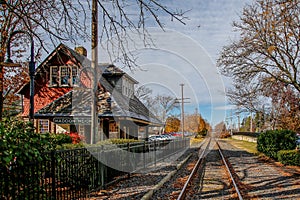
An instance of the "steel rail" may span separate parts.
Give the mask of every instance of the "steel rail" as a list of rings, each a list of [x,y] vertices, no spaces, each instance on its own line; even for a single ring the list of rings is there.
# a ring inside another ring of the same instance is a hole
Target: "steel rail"
[[[183,200],[185,197],[187,190],[187,188],[189,184],[195,175],[195,174],[198,169],[204,158],[205,153],[207,150],[210,144],[211,140],[211,138],[210,138],[207,145],[199,157],[199,158],[190,175],[189,175],[188,179],[185,183],[185,184],[180,193],[177,199],[178,200]]]
[[[219,153],[222,159],[225,166],[226,166],[227,170],[228,171],[230,176],[235,189],[238,195],[239,199],[239,200],[243,200],[243,198],[236,183],[232,174],[226,160],[225,161],[225,157],[224,157],[220,146],[217,140],[216,139],[216,143],[218,147]]]

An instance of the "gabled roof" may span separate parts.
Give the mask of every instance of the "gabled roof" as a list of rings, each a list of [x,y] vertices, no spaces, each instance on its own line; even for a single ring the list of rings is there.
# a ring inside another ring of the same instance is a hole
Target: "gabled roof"
[[[70,48],[62,43],[60,43],[46,58],[36,69],[35,71],[35,75],[43,74],[44,71],[47,66],[48,62],[59,53],[63,53],[64,55],[68,56],[70,60],[77,65],[81,67],[91,67],[91,61],[86,57],[78,53],[74,50]],[[123,75],[125,74],[127,78],[131,79],[135,84],[139,83],[133,78],[124,72],[124,71],[112,64],[105,63],[101,63],[97,65],[101,71],[102,74],[109,75]],[[22,94],[23,94],[24,90],[29,90],[29,82],[27,82],[19,89],[17,93]]]
[[[100,112],[98,114],[99,117],[127,117],[142,120],[149,123],[161,125],[163,123],[155,117],[135,95],[130,98],[123,95],[112,86],[103,76],[100,80],[101,85],[106,91],[110,93],[111,105],[112,105],[110,111]],[[71,91],[60,97],[36,113],[34,117],[52,117],[67,116],[86,117],[90,116],[91,110],[91,92],[87,90],[76,89]]]
[[[64,53],[63,54],[67,56],[76,64],[80,66],[90,66],[90,60],[86,58],[86,57],[79,54],[78,53],[67,46],[61,43],[53,50],[35,70],[35,77],[43,74],[47,67],[48,62],[55,57],[58,53],[60,54]],[[27,82],[19,89],[17,93],[22,94],[23,94],[25,90],[29,90],[29,82]]]

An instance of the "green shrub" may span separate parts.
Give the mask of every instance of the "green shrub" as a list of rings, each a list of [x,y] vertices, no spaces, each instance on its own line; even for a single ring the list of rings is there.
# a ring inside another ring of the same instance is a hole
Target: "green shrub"
[[[288,130],[269,130],[267,131],[262,133],[258,136],[257,143],[257,150],[272,158],[277,159],[277,152],[281,150],[291,150],[295,149],[296,145],[295,140],[296,140],[296,136],[295,132]]]
[[[88,146],[90,145],[86,145],[81,142],[74,144],[72,142],[70,143],[64,143],[60,145],[56,146],[56,150],[63,150],[72,149],[83,148],[87,146]]]
[[[206,136],[208,131],[205,127],[203,130],[198,132],[195,137],[196,138],[202,138]]]
[[[59,145],[65,144],[72,143],[72,139],[70,135],[62,133],[58,134],[52,134],[54,133],[50,134],[50,136],[52,140],[53,144],[58,145]]]
[[[54,149],[53,143],[51,141],[50,134],[41,134],[35,133],[32,123],[25,122],[21,119],[15,118],[4,118],[0,124],[0,165],[1,175],[7,176],[7,180],[0,183],[0,188],[8,188],[5,192],[7,199],[11,199],[11,197],[15,197],[15,199],[23,199],[24,194],[34,190],[41,194],[44,191],[40,184],[40,178],[44,172],[35,170],[41,162],[43,165],[45,160],[49,159],[48,154],[43,153]],[[41,169],[45,169],[44,165]],[[18,186],[19,190],[16,189]]]
[[[98,145],[113,144],[123,144],[132,143],[141,142],[140,140],[130,139],[119,139],[115,138],[117,139],[110,139],[102,141],[100,141],[96,144]]]
[[[22,121],[21,119],[15,118],[10,119],[6,118],[0,124],[0,152],[1,166],[4,167],[9,165],[11,161],[15,160],[19,165],[23,165],[24,161],[27,163],[33,161],[42,161],[42,152],[50,150],[54,148],[53,144],[51,141],[49,134],[38,134],[33,131],[33,127],[31,123]]]
[[[278,151],[278,161],[282,163],[282,164],[289,165],[300,166],[300,152],[296,150],[280,150],[282,151]]]

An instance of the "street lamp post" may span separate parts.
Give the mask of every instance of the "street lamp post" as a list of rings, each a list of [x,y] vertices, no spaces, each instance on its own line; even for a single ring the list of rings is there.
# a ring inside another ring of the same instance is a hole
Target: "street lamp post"
[[[32,35],[25,31],[19,30],[18,30],[11,33],[8,39],[7,48],[7,57],[6,61],[1,65],[6,66],[16,66],[11,59],[11,55],[10,44],[13,37],[14,36],[17,34],[25,34],[30,37],[31,43],[30,59],[29,66],[30,86],[30,104],[29,119],[32,123],[34,119],[34,75],[35,71],[34,52],[34,41]]]

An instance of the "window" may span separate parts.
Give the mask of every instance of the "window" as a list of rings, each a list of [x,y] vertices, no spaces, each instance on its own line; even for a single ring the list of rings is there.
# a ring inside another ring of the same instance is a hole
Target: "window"
[[[117,122],[113,122],[109,123],[109,132],[117,132],[118,131],[118,127],[116,123]]]
[[[85,131],[84,130],[84,125],[79,125],[78,128],[78,133],[82,135],[84,135]]]
[[[70,83],[70,68],[67,66],[60,66],[60,85],[62,86],[69,85]]]
[[[50,70],[51,70],[50,73],[51,77],[50,84],[53,86],[57,86],[59,81],[58,72],[58,67],[54,66],[52,66]]]
[[[78,68],[76,66],[72,66],[72,85],[77,85],[78,83]]]
[[[122,79],[122,93],[123,95],[128,97],[131,98],[132,98],[132,97],[134,93],[134,83],[130,80],[124,77]]]
[[[45,119],[39,119],[39,133],[42,133],[49,132],[49,120]]]
[[[56,86],[69,87],[78,84],[78,70],[77,66],[51,66],[50,71],[50,86]]]

